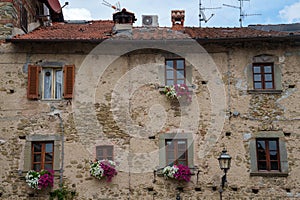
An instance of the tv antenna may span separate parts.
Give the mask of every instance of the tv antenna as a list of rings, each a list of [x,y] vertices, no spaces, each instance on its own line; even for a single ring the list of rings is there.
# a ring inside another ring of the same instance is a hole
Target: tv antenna
[[[114,9],[116,11],[121,11],[121,8],[119,7],[121,7],[119,2],[118,2],[114,5],[113,5],[105,0],[103,0],[102,4],[108,7],[110,7]]]
[[[240,24],[240,27],[242,27],[242,20],[245,18],[243,17],[258,15],[262,15],[260,14],[245,14],[243,11],[242,6],[243,8],[243,2],[245,1],[249,1],[250,3],[250,0],[237,0],[240,2],[240,6],[235,6],[226,4],[222,4],[225,6],[238,9],[240,10],[240,16],[239,20]]]
[[[215,14],[211,14],[211,15],[208,19],[204,13],[204,10],[213,9],[221,9],[221,7],[209,8],[202,7],[202,3],[201,0],[199,0],[199,27],[201,27],[201,23],[203,20],[206,24],[214,15]]]

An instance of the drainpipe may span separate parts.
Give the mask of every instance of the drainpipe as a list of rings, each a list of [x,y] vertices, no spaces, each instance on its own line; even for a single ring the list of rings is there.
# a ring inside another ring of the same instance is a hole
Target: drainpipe
[[[61,145],[62,145],[61,149],[62,147],[61,152],[61,162],[60,175],[60,179],[59,186],[60,184],[60,189],[62,189],[63,185],[63,177],[64,161],[64,128],[63,121],[60,115],[60,113],[55,114],[57,115],[60,121],[61,134]]]

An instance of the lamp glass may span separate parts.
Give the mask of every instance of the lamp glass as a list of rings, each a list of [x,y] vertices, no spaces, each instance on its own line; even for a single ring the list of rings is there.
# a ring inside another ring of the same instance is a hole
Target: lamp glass
[[[219,161],[219,165],[222,170],[226,170],[230,169],[231,159],[230,155],[225,152],[228,152],[224,149],[218,159]]]

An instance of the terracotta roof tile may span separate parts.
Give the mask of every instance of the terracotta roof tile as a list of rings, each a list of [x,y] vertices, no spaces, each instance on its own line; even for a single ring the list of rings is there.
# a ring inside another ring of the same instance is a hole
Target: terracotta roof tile
[[[18,35],[12,39],[15,40],[70,40],[99,40],[109,38],[112,30],[113,25],[113,21],[107,20],[99,21],[90,21],[86,23],[54,23],[50,26],[41,27],[27,34],[22,35]]]
[[[211,39],[240,38],[250,38],[265,37],[269,37],[288,36],[289,34],[290,33],[275,31],[264,31],[252,29],[247,27],[239,28],[196,28],[186,27],[184,32],[188,34],[193,38],[201,39],[199,38],[207,39]]]
[[[134,28],[133,29],[133,38],[131,39],[140,40],[162,40],[181,39],[185,39],[190,38],[190,36],[180,31],[172,30],[170,28],[164,27],[151,28],[141,27],[140,28],[136,27]]]
[[[248,27],[240,28],[201,28],[185,27],[183,31],[178,31],[165,27],[155,27],[151,28],[139,27],[134,27],[131,32],[124,34],[120,34],[112,35],[112,31],[114,24],[112,20],[99,20],[95,21],[89,21],[85,23],[53,23],[52,26],[41,27],[27,34],[14,36],[11,40],[14,41],[24,41],[28,40],[43,41],[69,41],[80,40],[97,41],[113,37],[117,39],[126,38],[138,40],[154,40],[177,39],[185,39],[189,38],[200,39],[227,39],[260,38],[266,38],[290,36],[292,34],[287,32],[256,30]],[[300,35],[300,32],[294,32],[293,35]]]

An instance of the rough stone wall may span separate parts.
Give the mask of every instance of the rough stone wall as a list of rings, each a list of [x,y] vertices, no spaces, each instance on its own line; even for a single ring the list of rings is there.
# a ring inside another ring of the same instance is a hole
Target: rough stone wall
[[[194,98],[200,107],[198,128],[194,134],[194,164],[200,169],[199,180],[195,174],[190,183],[181,183],[158,176],[154,179],[153,171],[158,165],[159,135],[177,130],[182,118],[194,110],[193,105],[184,105],[180,111],[178,102],[170,102],[159,90],[159,71],[151,69],[156,78],[153,83],[145,84],[134,91],[128,105],[112,100],[134,90],[133,85],[143,81],[128,73],[137,67],[152,63],[164,64],[164,58],[170,55],[160,50],[131,52],[116,59],[103,73],[100,79],[94,80],[89,77],[81,81],[87,83],[92,80],[98,83],[96,88],[92,88],[94,92],[94,102],[87,102],[79,98],[82,92],[77,90],[71,105],[68,101],[30,101],[26,98],[27,78],[26,65],[46,61],[62,62],[76,65],[76,79],[81,73],[81,66],[87,55],[94,46],[90,44],[56,44],[14,45],[5,43],[1,45],[0,64],[0,132],[0,153],[0,199],[47,199],[47,191],[31,191],[25,183],[23,171],[25,136],[36,134],[61,134],[59,119],[48,116],[51,104],[60,109],[65,131],[64,184],[78,192],[77,199],[175,199],[178,193],[182,199],[219,199],[219,191],[220,180],[223,173],[219,168],[217,159],[224,146],[232,157],[232,166],[228,173],[228,183],[223,194],[224,199],[296,199],[300,197],[299,182],[299,103],[299,48],[283,46],[275,49],[265,44],[258,44],[251,46],[239,46],[228,48],[216,45],[207,47],[220,73],[225,86],[227,106],[224,127],[210,150],[203,159],[198,153],[204,144],[211,121],[213,101],[209,87],[210,80],[205,80],[198,71],[193,70]],[[262,130],[281,131],[285,133],[285,139],[288,155],[289,173],[288,177],[272,177],[250,176],[250,164],[249,141],[255,133]],[[278,56],[282,73],[283,92],[279,94],[251,94],[247,92],[248,86],[246,69],[253,57],[260,54],[270,54]],[[104,180],[99,181],[89,175],[89,161],[95,158],[95,145],[114,144],[114,159],[118,164],[118,174],[109,184]],[[115,88],[124,76],[130,78],[125,92]],[[56,171],[55,188],[58,188],[59,174]],[[145,129],[150,126],[154,128],[156,124],[162,125],[154,129]],[[90,70],[90,76],[97,72]],[[124,112],[129,107],[129,113]]]
[[[20,21],[21,19],[21,7],[24,6],[27,11],[28,15],[28,27],[29,31],[34,27],[39,26],[35,24],[37,23],[38,24],[36,13],[36,7],[38,3],[37,1],[33,0],[24,0],[20,1],[12,0],[4,0],[0,2],[0,40],[2,40],[11,37],[12,35],[19,34],[24,34],[24,33],[21,29]]]

